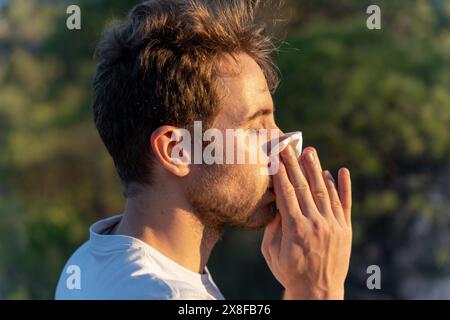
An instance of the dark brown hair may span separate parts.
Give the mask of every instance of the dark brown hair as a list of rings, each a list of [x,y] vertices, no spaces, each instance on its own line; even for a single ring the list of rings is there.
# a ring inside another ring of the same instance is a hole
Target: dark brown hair
[[[97,68],[93,86],[94,91],[93,104],[95,124],[104,143],[114,161],[118,174],[125,186],[130,182],[150,184],[151,154],[149,144],[151,133],[162,124],[188,128],[195,120],[202,120],[205,128],[213,121],[218,112],[218,94],[216,84],[217,73],[214,67],[221,56],[243,52],[252,57],[263,70],[270,88],[274,90],[278,82],[278,76],[270,56],[275,49],[272,38],[266,34],[264,24],[255,21],[255,15],[260,1],[242,0],[154,0],[141,3],[132,9],[126,21],[105,33],[96,50]]]

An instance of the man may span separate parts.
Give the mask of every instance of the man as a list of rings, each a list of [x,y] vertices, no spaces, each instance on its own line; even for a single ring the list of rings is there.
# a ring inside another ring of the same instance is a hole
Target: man
[[[225,225],[256,229],[265,227],[262,252],[273,274],[285,289],[285,299],[342,299],[351,250],[351,191],[349,170],[340,169],[337,188],[329,171],[322,171],[317,152],[311,147],[305,149],[299,161],[290,146],[282,151],[278,171],[271,177],[260,173],[269,163],[243,164],[199,164],[174,160],[174,133],[180,128],[191,130],[195,121],[202,121],[203,128],[214,128],[222,132],[231,129],[278,129],[274,119],[274,108],[271,95],[277,84],[277,76],[270,55],[275,48],[262,26],[255,21],[256,1],[234,0],[213,1],[201,0],[153,0],[137,5],[123,24],[105,34],[97,50],[98,65],[94,85],[94,108],[95,124],[104,143],[112,157],[123,185],[126,202],[123,214],[97,222],[90,229],[90,239],[74,253],[63,270],[56,292],[56,299],[224,299],[205,266],[209,256]],[[78,267],[80,280],[77,286],[70,286],[71,274],[66,271],[72,266]],[[233,137],[236,147],[244,149],[247,155],[253,151]],[[275,200],[277,212],[272,209]]]

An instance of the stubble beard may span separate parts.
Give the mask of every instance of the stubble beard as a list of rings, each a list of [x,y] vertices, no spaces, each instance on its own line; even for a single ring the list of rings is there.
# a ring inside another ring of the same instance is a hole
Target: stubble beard
[[[246,229],[255,230],[263,228],[274,218],[275,214],[270,210],[269,206],[261,207],[260,202],[262,197],[267,190],[267,186],[257,185],[254,180],[245,175],[244,169],[229,165],[202,165],[195,183],[190,185],[186,191],[186,195],[195,213],[205,226],[221,231],[226,226],[232,226]]]

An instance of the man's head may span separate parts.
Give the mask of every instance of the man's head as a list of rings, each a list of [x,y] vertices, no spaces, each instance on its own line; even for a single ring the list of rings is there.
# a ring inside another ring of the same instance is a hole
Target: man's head
[[[182,192],[196,213],[207,223],[219,225],[230,224],[246,227],[255,228],[265,225],[273,216],[269,207],[274,198],[268,191],[269,178],[260,174],[261,165],[218,164],[208,165],[178,164],[171,161],[171,150],[174,146],[171,136],[176,128],[192,129],[194,121],[202,121],[203,129],[214,127],[224,132],[228,129],[269,129],[276,128],[273,117],[273,105],[271,94],[277,84],[277,75],[270,57],[274,47],[263,26],[255,22],[255,11],[259,1],[243,0],[156,0],[144,2],[135,7],[124,23],[105,34],[97,49],[98,66],[94,84],[94,116],[96,126],[104,143],[113,159],[119,176],[124,184],[126,197],[131,197],[136,186],[167,187],[176,185],[176,192]]]

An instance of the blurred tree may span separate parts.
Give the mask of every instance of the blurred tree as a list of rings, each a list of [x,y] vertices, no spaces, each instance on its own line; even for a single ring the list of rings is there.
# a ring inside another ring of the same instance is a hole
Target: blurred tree
[[[92,57],[96,42],[107,20],[116,12],[122,16],[134,4],[121,1],[89,1],[79,2],[82,9],[83,31],[70,31],[65,26],[67,1],[39,1],[18,0],[5,4],[1,11],[7,19],[0,29],[0,199],[0,296],[6,298],[51,298],[64,262],[77,246],[88,238],[87,227],[94,220],[121,209],[122,199],[111,161],[104,149],[93,125],[90,103],[91,82],[95,66]]]

